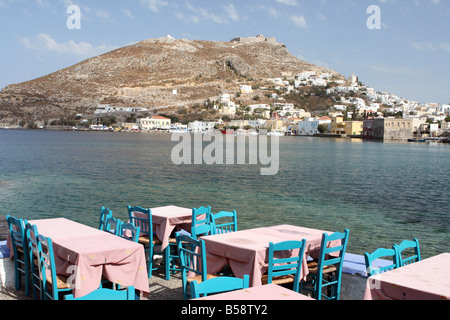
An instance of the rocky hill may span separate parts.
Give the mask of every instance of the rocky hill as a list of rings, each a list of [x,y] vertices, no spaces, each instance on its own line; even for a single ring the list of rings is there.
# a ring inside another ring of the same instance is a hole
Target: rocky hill
[[[294,74],[309,70],[329,72],[341,78],[336,72],[315,66],[299,59],[290,53],[284,45],[276,42],[273,38],[265,38],[261,36],[248,38],[236,38],[229,42],[198,41],[182,39],[177,40],[169,36],[162,38],[145,40],[136,44],[124,47],[84,61],[75,65],[37,79],[18,84],[9,85],[0,92],[0,122],[14,124],[20,121],[47,121],[69,117],[79,113],[92,115],[98,104],[112,104],[116,106],[142,107],[154,109],[175,110],[181,107],[202,103],[207,99],[225,93],[235,93],[241,84],[260,84],[269,78],[276,78],[283,74]]]

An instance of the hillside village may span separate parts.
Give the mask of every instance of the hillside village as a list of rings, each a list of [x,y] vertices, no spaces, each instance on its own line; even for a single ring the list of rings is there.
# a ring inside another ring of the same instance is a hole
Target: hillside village
[[[202,105],[197,105],[190,108],[180,108],[173,114],[160,112],[151,116],[147,115],[150,110],[143,108],[133,108],[115,107],[111,105],[98,105],[96,112],[96,123],[89,123],[90,130],[143,131],[157,131],[203,133],[209,133],[226,130],[240,134],[313,135],[324,134],[383,139],[408,139],[414,136],[427,137],[439,137],[447,134],[450,128],[450,104],[440,105],[434,103],[422,104],[399,97],[393,94],[378,91],[362,84],[353,73],[347,80],[337,79],[330,74],[307,71],[296,75],[282,74],[279,78],[267,79],[267,87],[257,87],[244,84],[239,85],[234,93],[224,92],[218,97],[211,97]],[[291,102],[295,96],[300,94],[306,88],[330,99],[335,103],[327,106],[327,110],[313,111],[303,108],[301,104]],[[126,121],[103,124],[103,119],[115,118],[115,115],[125,113],[129,114]],[[193,111],[198,115],[205,115],[206,119],[180,120]],[[87,126],[88,120],[81,120],[79,124]],[[249,102],[241,104],[245,96]],[[215,119],[208,119],[213,115]],[[172,94],[177,94],[176,89]]]
[[[312,65],[295,57],[276,39],[259,35],[255,37],[237,37],[228,42],[195,41],[170,37],[151,39],[107,53],[38,79],[5,88],[0,92],[0,128],[13,128],[150,132],[154,131],[203,133],[214,132],[245,134],[293,135],[319,135],[344,136],[383,139],[409,139],[413,137],[440,137],[449,134],[450,104],[420,103],[365,86],[353,72],[348,79],[332,70]],[[164,69],[160,64],[161,59],[165,60]]]

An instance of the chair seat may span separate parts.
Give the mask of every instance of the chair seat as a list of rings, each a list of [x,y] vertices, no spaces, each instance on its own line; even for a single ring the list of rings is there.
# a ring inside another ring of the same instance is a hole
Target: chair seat
[[[189,283],[193,281],[198,281],[196,282],[201,283],[202,281],[202,276],[200,275],[195,276],[190,278],[187,278],[187,282]],[[220,277],[218,275],[214,274],[207,274],[207,280],[214,278]]]
[[[280,276],[272,278],[272,283],[280,285],[283,284],[291,283],[295,281],[295,275],[286,275],[284,276]],[[262,283],[263,285],[268,283],[268,276],[267,274],[262,276]]]
[[[68,277],[61,275],[57,275],[57,288],[60,289],[70,289],[70,285],[68,282]],[[47,281],[51,289],[52,284],[52,280],[50,276],[49,278],[48,276]]]
[[[145,245],[149,245],[149,237],[147,236],[140,236],[138,240],[138,242]],[[163,243],[158,239],[158,238],[154,237],[153,241],[153,245],[159,245]]]
[[[318,265],[318,263],[314,261],[310,262],[308,262],[308,269],[310,273],[317,273]],[[323,268],[323,272],[324,274],[331,273],[337,271],[337,268],[333,265],[328,265]]]
[[[176,244],[176,238],[169,238],[169,243],[172,244]],[[184,244],[186,244],[189,242],[184,241],[180,241]]]

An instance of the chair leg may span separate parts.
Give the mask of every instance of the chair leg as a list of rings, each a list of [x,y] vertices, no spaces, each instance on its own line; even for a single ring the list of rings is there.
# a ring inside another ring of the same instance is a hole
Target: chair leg
[[[153,249],[151,245],[149,245],[148,254],[148,279],[151,279],[153,270]]]
[[[170,280],[171,277],[170,272],[171,257],[170,254],[170,245],[168,245],[164,250],[163,254],[164,258],[165,277],[166,280]]]

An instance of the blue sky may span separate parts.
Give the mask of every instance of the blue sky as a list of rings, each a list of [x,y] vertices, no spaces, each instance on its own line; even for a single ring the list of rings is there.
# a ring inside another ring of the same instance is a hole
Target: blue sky
[[[309,62],[330,68],[346,76],[354,72],[363,83],[380,91],[386,91],[421,103],[434,102],[450,104],[450,0],[210,0],[108,0],[0,0],[0,89],[11,83],[17,83],[43,76],[99,54],[146,39],[170,35],[174,37],[201,40],[228,41],[237,36],[255,36],[259,34],[276,37],[278,41],[284,43],[294,55]],[[70,16],[66,10],[72,4],[77,5],[81,12],[80,29],[69,29],[66,23]],[[373,17],[380,22],[381,29],[369,29],[366,22]],[[380,7],[380,16],[375,16],[366,10],[372,5]]]

